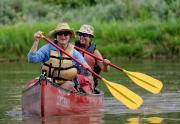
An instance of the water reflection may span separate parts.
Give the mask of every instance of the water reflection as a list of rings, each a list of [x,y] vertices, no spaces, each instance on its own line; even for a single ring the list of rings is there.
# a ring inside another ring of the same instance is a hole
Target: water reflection
[[[156,124],[161,124],[163,122],[164,118],[158,117],[154,117],[142,118],[136,117],[138,118],[128,118],[127,121],[128,123],[126,124],[141,124],[145,123]]]
[[[157,124],[159,124],[163,122],[164,118],[158,117],[151,117],[147,118],[142,118],[147,122]]]
[[[132,111],[128,109],[125,107],[114,98],[112,97],[105,97],[105,114],[112,114],[117,115],[122,114],[120,115],[127,114],[135,114],[139,113],[144,115],[148,115],[164,113],[176,112],[180,112],[180,93],[178,92],[166,92],[168,91],[155,95],[150,94],[146,94],[140,95],[143,97],[144,101],[143,105],[138,109],[134,111]]]
[[[23,124],[101,124],[105,123],[103,121],[103,114],[101,113],[97,114],[93,114],[89,115],[86,114],[82,115],[77,115],[65,116],[61,116],[46,118],[42,119],[38,118],[24,118],[23,120]]]

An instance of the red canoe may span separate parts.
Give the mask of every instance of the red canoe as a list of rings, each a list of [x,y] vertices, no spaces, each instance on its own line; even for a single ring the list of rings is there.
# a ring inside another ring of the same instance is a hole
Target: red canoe
[[[98,94],[89,94],[81,93],[77,92],[77,93],[64,89],[60,87],[56,84],[47,79],[43,78],[45,79],[36,79],[29,81],[27,86],[24,89],[22,93],[22,107],[23,115],[28,116],[37,116],[42,117],[57,116],[61,115],[78,114],[86,114],[93,113],[99,111],[103,108],[104,96],[103,92],[102,92]]]

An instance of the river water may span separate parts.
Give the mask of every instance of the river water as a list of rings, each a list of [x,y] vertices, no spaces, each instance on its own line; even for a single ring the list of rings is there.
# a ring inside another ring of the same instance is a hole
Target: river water
[[[141,88],[134,83],[123,73],[119,71],[112,68],[109,73],[102,73],[103,77],[112,82],[119,83],[125,86],[139,95],[143,98],[144,102],[142,106],[138,109],[134,111],[128,109],[122,104],[109,94],[110,93],[102,82],[100,82],[99,86],[105,93],[105,99],[104,108],[101,113],[97,113],[86,115],[76,115],[55,117],[47,118],[48,119],[33,118],[29,119],[23,118],[21,108],[21,92],[27,81],[40,75],[40,64],[29,64],[25,62],[19,63],[1,63],[0,66],[0,124],[179,124],[180,122],[180,62],[164,61],[125,61],[115,60],[114,62],[118,65],[129,71],[135,71],[147,74],[162,81],[164,85],[161,93],[155,95]]]

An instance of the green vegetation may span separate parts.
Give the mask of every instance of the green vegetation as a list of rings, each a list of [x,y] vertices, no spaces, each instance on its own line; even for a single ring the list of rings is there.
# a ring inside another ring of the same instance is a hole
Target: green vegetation
[[[46,34],[56,26],[58,22],[67,22],[76,30],[78,30],[81,24],[86,23],[93,25],[95,28],[95,38],[94,40],[97,44],[98,49],[107,57],[126,57],[130,59],[135,58],[167,58],[165,59],[173,58],[177,58],[180,54],[180,5],[180,0],[111,0],[113,1],[105,0],[35,0],[28,1],[26,0],[0,0],[0,58],[15,59],[26,59],[27,54],[32,45],[34,32],[40,30],[45,32]],[[42,41],[41,45],[45,43]]]

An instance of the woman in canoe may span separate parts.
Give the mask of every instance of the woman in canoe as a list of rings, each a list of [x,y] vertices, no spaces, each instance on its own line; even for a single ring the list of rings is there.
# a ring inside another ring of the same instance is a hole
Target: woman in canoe
[[[34,42],[28,54],[28,59],[29,63],[43,63],[42,66],[42,71],[44,71],[46,72],[48,77],[54,82],[60,84],[60,86],[66,89],[73,90],[74,90],[74,85],[73,81],[76,77],[78,70],[78,64],[70,59],[70,58],[61,52],[53,46],[51,44],[47,44],[38,49],[38,45],[41,37],[41,32],[39,31],[34,34]],[[81,54],[76,50],[72,47],[74,46],[69,43],[70,39],[74,36],[74,33],[67,23],[59,23],[55,29],[49,32],[49,36],[54,39],[53,42],[55,42],[58,46],[62,48],[68,53],[80,62],[82,63],[85,68],[90,68],[90,67],[86,62]]]
[[[103,62],[95,59],[95,58],[87,54],[80,51],[84,57],[86,61],[93,71],[94,71],[98,74],[99,74],[101,70],[105,72],[108,72],[109,68],[108,64],[111,62],[107,59],[103,59],[103,58],[101,54],[96,48],[96,46],[94,42],[92,41],[94,37],[94,28],[90,25],[85,24],[81,26],[80,29],[76,32],[79,38],[80,39],[75,42],[75,46],[76,46],[83,49],[99,58],[100,58],[104,60]],[[94,85],[94,87],[93,89],[98,92],[95,88],[98,84],[98,81],[96,77],[93,77],[93,81],[92,79],[92,75],[89,73],[88,73],[82,69],[81,68],[81,72],[79,76],[78,74],[78,80],[80,80],[81,84],[85,79],[88,82],[90,82],[89,84]],[[89,83],[85,83],[87,84]]]

